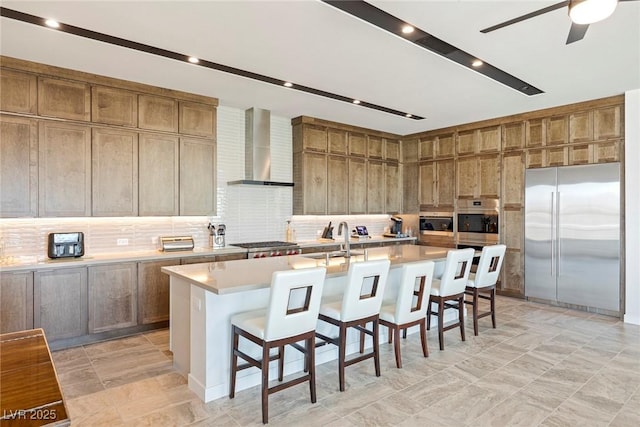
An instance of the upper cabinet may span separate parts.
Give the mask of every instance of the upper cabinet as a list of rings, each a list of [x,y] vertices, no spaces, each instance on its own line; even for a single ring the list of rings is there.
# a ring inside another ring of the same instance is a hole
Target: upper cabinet
[[[4,111],[31,114],[36,114],[37,88],[37,77],[32,74],[18,72],[10,70],[3,70],[0,74],[0,86],[3,90],[0,90],[0,110]]]
[[[191,94],[4,57],[0,71],[0,162],[1,166],[0,217],[117,216],[148,215],[209,215],[215,213],[216,185],[216,125],[217,99]],[[179,142],[183,140],[181,157]],[[342,149],[346,153],[346,138]]]
[[[38,115],[82,121],[89,121],[91,116],[90,110],[91,108],[91,93],[89,84],[82,82],[45,78],[42,77],[38,79]]]
[[[146,95],[139,95],[139,127],[144,129],[171,132],[175,133],[178,132],[178,102],[174,99],[156,96]]]

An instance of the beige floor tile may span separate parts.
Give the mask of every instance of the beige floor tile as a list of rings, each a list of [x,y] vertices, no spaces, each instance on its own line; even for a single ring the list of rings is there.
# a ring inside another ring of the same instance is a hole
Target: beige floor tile
[[[145,416],[164,408],[168,407],[171,403],[164,393],[160,393],[118,405],[116,407],[120,415],[125,422]]]
[[[523,388],[514,395],[522,400],[547,410],[549,412],[555,410],[558,406],[572,395],[579,389],[580,385],[574,383],[561,381],[551,376],[546,375],[537,379]]]
[[[123,405],[153,396],[160,396],[165,394],[156,378],[149,378],[124,385],[107,389],[106,392],[114,406],[118,406]]]
[[[57,373],[60,375],[68,370],[73,370],[90,365],[90,361],[83,347],[77,347],[75,348],[52,352],[52,359],[55,365]]]
[[[625,402],[631,398],[638,388],[640,375],[637,371],[628,371],[615,368],[605,367],[593,377],[582,387],[577,391],[573,397],[577,401],[606,413],[614,415],[621,409]]]
[[[101,354],[106,353],[110,353],[116,351],[132,349],[141,346],[149,345],[149,342],[141,335],[136,335],[130,337],[88,345],[84,347],[87,355],[92,359]]]
[[[471,384],[463,388],[456,393],[450,395],[442,399],[429,407],[430,411],[441,419],[450,421],[459,425],[466,425],[508,397],[509,393],[504,391],[500,391]]]
[[[74,424],[83,420],[91,417],[109,407],[114,406],[108,394],[108,391],[101,391],[96,393],[85,395],[75,398],[66,400],[66,405],[72,420]]]
[[[586,406],[579,402],[570,398],[561,405],[539,425],[549,427],[585,426],[586,427],[607,426],[614,416],[603,413],[589,406]]]
[[[514,427],[521,427],[536,426],[547,417],[548,411],[523,399],[517,394],[499,403],[494,407],[472,420],[470,424],[477,427],[501,427],[505,426]],[[467,408],[461,409],[463,411]]]
[[[76,421],[72,417],[71,422],[72,427],[119,427],[123,425],[123,421],[115,408],[111,407],[107,407],[93,414],[89,417]]]
[[[79,382],[67,385],[62,384],[62,389],[63,395],[65,399],[71,399],[106,390],[105,389],[104,385],[97,379],[87,381],[83,382]]]
[[[429,377],[422,381],[399,392],[403,398],[410,399],[420,403],[426,406],[431,406],[440,400],[457,393],[468,383],[448,373],[441,372]]]

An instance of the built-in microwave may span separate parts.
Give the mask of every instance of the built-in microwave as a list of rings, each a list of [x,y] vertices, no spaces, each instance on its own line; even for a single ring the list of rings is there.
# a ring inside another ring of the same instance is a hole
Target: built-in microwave
[[[499,201],[496,199],[459,199],[457,202],[456,231],[456,242],[458,246],[463,245],[477,245],[481,246],[489,244],[497,244],[499,241]]]
[[[443,235],[453,235],[454,229],[454,215],[450,212],[420,212],[419,217],[419,226],[420,234]]]

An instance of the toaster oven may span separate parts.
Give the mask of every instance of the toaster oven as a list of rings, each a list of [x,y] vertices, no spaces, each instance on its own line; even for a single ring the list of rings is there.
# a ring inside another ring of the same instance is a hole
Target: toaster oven
[[[79,257],[84,256],[84,234],[81,232],[68,232],[64,233],[50,233],[48,236],[48,257],[54,259],[58,258]]]

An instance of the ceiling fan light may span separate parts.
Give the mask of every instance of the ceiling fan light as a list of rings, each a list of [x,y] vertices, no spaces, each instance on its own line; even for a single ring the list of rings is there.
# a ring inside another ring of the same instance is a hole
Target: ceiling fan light
[[[617,6],[618,0],[571,0],[569,6],[569,15],[573,23],[582,25],[587,24],[591,24],[605,19],[611,15]]]

